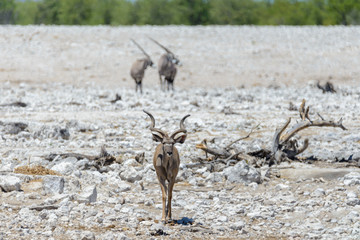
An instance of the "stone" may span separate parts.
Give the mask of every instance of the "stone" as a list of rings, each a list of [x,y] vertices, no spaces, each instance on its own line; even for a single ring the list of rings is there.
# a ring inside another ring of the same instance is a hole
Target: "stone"
[[[133,183],[142,179],[142,173],[138,171],[133,167],[130,166],[127,170],[120,173],[120,178],[123,180]]]
[[[83,231],[81,234],[81,235],[80,239],[83,240],[95,240],[95,236],[94,233],[93,233],[89,231]]]
[[[241,230],[245,227],[245,223],[242,221],[237,221],[239,222],[232,223],[230,226],[231,229],[234,230]]]
[[[344,177],[344,184],[347,186],[360,185],[360,172],[353,172],[346,174]]]
[[[235,165],[231,167],[226,168],[223,172],[229,182],[244,183],[250,183],[252,182],[261,183],[261,176],[260,172],[253,167],[248,165],[244,160],[239,162]]]
[[[96,202],[97,198],[97,191],[96,186],[89,186],[85,188],[82,193],[78,196],[77,200],[82,203],[89,203]]]
[[[43,177],[43,190],[44,190],[46,194],[59,194],[63,193],[64,189],[64,185],[65,181],[63,177],[52,175],[48,175]]]
[[[318,188],[310,195],[316,197],[320,197],[325,195],[325,190],[321,188]]]
[[[118,189],[116,189],[120,192],[126,192],[130,190],[131,190],[131,185],[128,184],[124,182],[122,182],[118,184]]]
[[[20,178],[13,176],[0,176],[0,189],[5,192],[18,191],[22,190],[21,189],[21,182]]]
[[[285,184],[278,184],[275,186],[275,190],[280,191],[289,190],[289,186]]]
[[[223,174],[219,172],[215,172],[211,173],[204,179],[208,182],[214,183],[217,182],[222,182],[223,180]]]
[[[218,221],[223,222],[228,222],[228,217],[226,216],[220,216],[218,219]]]
[[[348,198],[346,202],[348,204],[346,205],[353,206],[360,205],[360,199],[358,198]]]
[[[73,163],[69,162],[60,162],[51,168],[51,170],[56,171],[56,172],[61,174],[62,175],[70,175],[74,170],[75,172],[75,165]]]

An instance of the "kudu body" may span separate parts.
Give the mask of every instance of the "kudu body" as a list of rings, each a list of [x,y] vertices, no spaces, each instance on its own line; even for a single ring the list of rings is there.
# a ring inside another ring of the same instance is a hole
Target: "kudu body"
[[[146,57],[141,59],[137,59],[133,64],[131,68],[130,73],[131,77],[135,80],[136,86],[135,90],[137,93],[138,89],[139,89],[141,93],[143,92],[142,89],[142,80],[143,80],[146,68],[149,66],[153,67],[154,64],[153,63],[149,55],[142,49],[140,45],[136,43],[132,38],[131,40],[143,53]]]
[[[178,173],[180,163],[180,159],[178,151],[174,144],[179,143],[184,143],[187,136],[187,132],[184,126],[184,120],[191,115],[187,115],[182,118],[180,122],[180,129],[176,131],[172,134],[170,136],[165,132],[160,129],[155,128],[155,120],[153,116],[148,112],[144,110],[145,113],[149,116],[151,120],[151,124],[150,129],[152,133],[153,140],[161,143],[156,147],[153,159],[153,163],[161,189],[162,193],[162,221],[170,220],[172,215],[171,210],[172,193],[175,182],[176,177]],[[167,187],[166,181],[169,183]]]
[[[177,71],[176,65],[181,65],[179,60],[175,55],[175,54],[155,40],[151,38],[149,39],[151,40],[166,51],[166,53],[162,55],[161,56],[158,62],[158,70],[160,82],[161,90],[166,89],[165,83],[166,85],[167,83],[167,90],[171,90],[170,89],[174,90],[174,82]],[[164,81],[163,79],[164,76]]]

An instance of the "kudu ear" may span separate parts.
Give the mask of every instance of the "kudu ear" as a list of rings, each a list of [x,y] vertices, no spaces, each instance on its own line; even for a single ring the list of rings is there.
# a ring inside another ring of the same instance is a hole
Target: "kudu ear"
[[[176,138],[174,138],[175,143],[179,143],[183,144],[185,142],[187,135],[188,134],[185,134],[181,135]]]
[[[153,141],[158,142],[162,142],[163,140],[163,136],[160,135],[156,132],[152,132],[152,135]]]

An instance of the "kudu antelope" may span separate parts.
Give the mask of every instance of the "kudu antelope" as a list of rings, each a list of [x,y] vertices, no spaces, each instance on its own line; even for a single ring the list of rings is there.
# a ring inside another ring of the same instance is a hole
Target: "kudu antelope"
[[[149,66],[153,67],[154,65],[150,57],[143,49],[139,44],[132,39],[131,40],[143,53],[146,57],[141,59],[137,59],[133,64],[131,68],[130,74],[133,79],[135,80],[136,86],[135,90],[137,93],[138,89],[139,89],[141,93],[143,92],[142,89],[142,82],[146,68]]]
[[[160,84],[162,90],[166,88],[165,83],[167,84],[167,90],[170,90],[170,86],[173,91],[174,89],[174,82],[177,71],[176,65],[181,65],[180,61],[179,60],[175,55],[175,54],[161,44],[155,40],[149,37],[150,41],[151,40],[166,51],[166,53],[162,55],[161,56],[158,62],[158,70],[159,74]],[[162,76],[164,76],[164,80],[163,81]]]
[[[162,193],[162,221],[166,222],[171,219],[171,204],[173,187],[175,182],[176,177],[178,173],[180,162],[179,154],[177,149],[174,145],[177,143],[184,143],[186,139],[187,135],[187,130],[185,129],[184,122],[186,118],[191,115],[187,115],[182,118],[180,122],[180,129],[176,131],[169,136],[166,132],[162,131],[161,129],[155,128],[155,120],[153,116],[148,112],[144,110],[145,113],[149,116],[151,120],[151,124],[150,129],[152,133],[153,139],[156,142],[161,142],[156,148],[153,158],[153,163],[160,185]],[[168,186],[166,185],[166,181],[168,181]],[[166,202],[166,196],[167,198],[167,205]]]

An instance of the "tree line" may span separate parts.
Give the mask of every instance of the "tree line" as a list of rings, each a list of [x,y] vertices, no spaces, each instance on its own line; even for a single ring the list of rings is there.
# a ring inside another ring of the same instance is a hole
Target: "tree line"
[[[360,25],[360,0],[354,0],[20,0],[0,0],[0,24],[16,24],[23,25],[34,24],[57,25],[172,25],[298,25]]]

